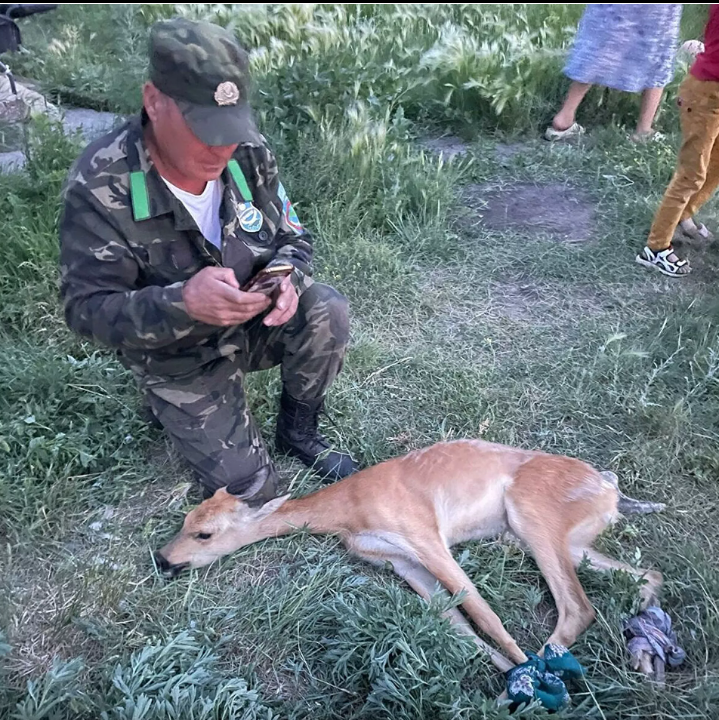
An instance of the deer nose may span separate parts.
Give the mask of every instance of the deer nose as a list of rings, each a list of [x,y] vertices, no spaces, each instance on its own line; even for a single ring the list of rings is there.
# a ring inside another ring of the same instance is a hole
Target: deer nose
[[[154,555],[155,562],[159,570],[166,578],[173,579],[179,575],[184,568],[188,567],[189,563],[175,564],[171,564],[158,550]]]
[[[170,569],[170,564],[168,560],[158,551],[154,553],[154,559],[157,566],[159,570],[163,573],[167,573]]]

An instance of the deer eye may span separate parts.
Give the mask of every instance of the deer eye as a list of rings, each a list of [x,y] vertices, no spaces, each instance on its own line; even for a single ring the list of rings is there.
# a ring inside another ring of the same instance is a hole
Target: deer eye
[[[202,533],[197,533],[195,537],[200,540],[207,540],[211,538],[212,534],[210,533],[204,533],[200,532]]]

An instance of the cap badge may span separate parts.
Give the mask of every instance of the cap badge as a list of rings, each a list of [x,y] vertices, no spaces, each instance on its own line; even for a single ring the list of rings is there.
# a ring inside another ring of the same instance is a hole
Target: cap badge
[[[236,105],[240,96],[237,86],[234,82],[227,81],[221,83],[218,85],[214,94],[214,99],[219,106]]]

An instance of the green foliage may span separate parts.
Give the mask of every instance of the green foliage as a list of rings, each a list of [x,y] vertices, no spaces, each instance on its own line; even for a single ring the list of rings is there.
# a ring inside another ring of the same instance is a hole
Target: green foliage
[[[361,103],[381,119],[402,109],[407,117],[474,132],[479,128],[524,131],[544,125],[560,103],[568,83],[561,73],[583,6],[556,4],[360,5],[318,4],[202,4],[156,5],[106,5],[87,13],[80,6],[62,5],[52,17],[31,19],[25,32],[27,52],[12,60],[15,69],[29,76],[41,78],[46,89],[66,102],[122,112],[134,112],[140,104],[139,88],[146,75],[146,30],[155,21],[179,14],[215,22],[230,28],[251,51],[256,85],[256,104],[266,122],[294,129],[322,119],[336,120]],[[632,123],[637,109],[637,99],[625,94],[595,90],[585,102],[581,111],[594,122]],[[685,38],[696,37],[706,18],[706,5],[685,6],[683,29]],[[663,120],[670,126],[677,122],[674,111]]]

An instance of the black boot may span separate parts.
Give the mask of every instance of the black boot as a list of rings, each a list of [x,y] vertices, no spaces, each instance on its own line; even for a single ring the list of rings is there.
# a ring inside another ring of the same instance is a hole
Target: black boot
[[[279,478],[274,467],[271,463],[262,467],[252,474],[232,482],[225,487],[226,491],[241,498],[251,507],[258,507],[276,497]],[[219,488],[198,477],[203,489],[203,500],[212,497]]]
[[[143,402],[138,412],[141,419],[147,424],[156,429],[161,430],[163,429],[163,425],[155,415],[148,402]]]
[[[357,471],[358,467],[350,455],[331,449],[326,439],[319,434],[318,427],[319,414],[323,407],[324,399],[320,398],[312,401],[300,401],[293,398],[283,389],[277,422],[276,445],[277,450],[298,458],[306,465],[312,468],[327,482],[341,479]]]

